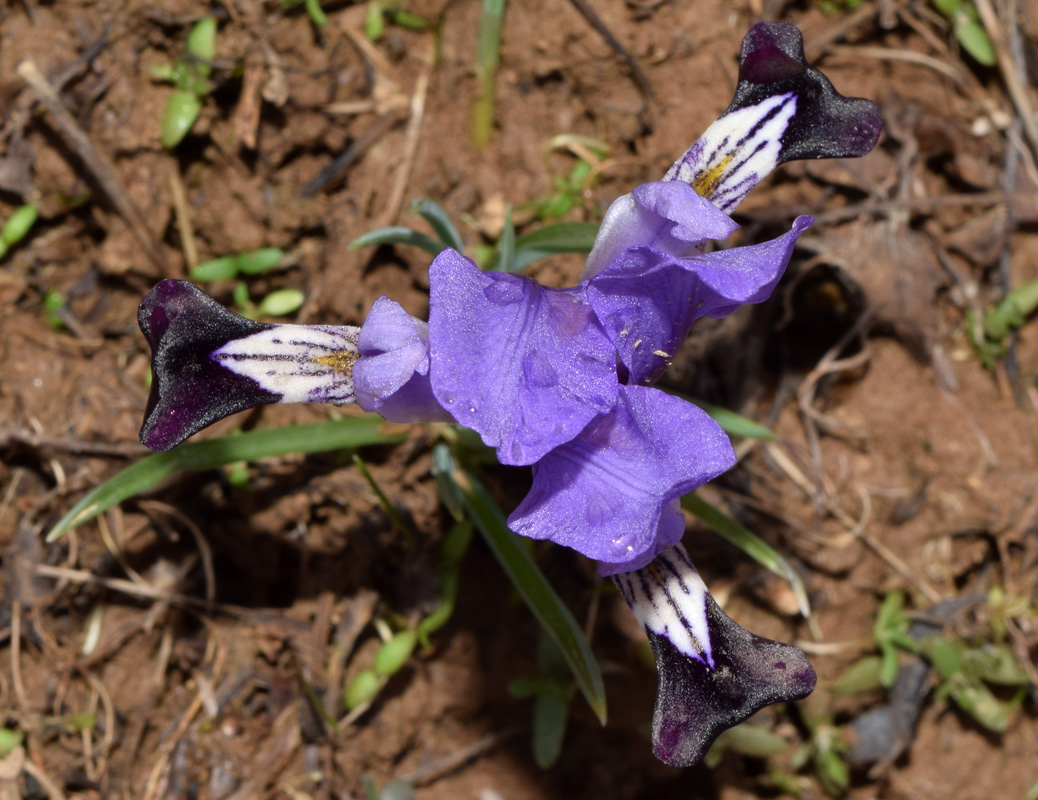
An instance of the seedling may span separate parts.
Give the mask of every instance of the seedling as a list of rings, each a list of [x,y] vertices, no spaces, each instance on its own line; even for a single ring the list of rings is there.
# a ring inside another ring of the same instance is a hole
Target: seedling
[[[1038,310],[1038,279],[1033,279],[1010,291],[996,307],[987,311],[979,321],[971,311],[967,311],[966,320],[967,330],[971,343],[985,367],[993,370],[996,360],[1006,354],[1006,341],[1012,332],[1025,324],[1028,318]]]
[[[0,230],[0,260],[5,257],[9,249],[24,239],[38,218],[38,208],[30,203],[17,208]]]
[[[307,15],[313,25],[318,29],[322,29],[326,26],[328,21],[319,0],[284,0],[282,3],[282,10],[290,10],[303,4]]]
[[[185,54],[172,65],[160,65],[152,67],[151,74],[154,79],[172,83],[175,87],[165,106],[160,126],[160,140],[163,146],[169,149],[176,147],[191,129],[200,115],[203,103],[211,88],[209,80],[216,49],[217,21],[212,17],[206,17],[196,23],[188,35]]]
[[[541,629],[538,645],[539,677],[514,679],[508,683],[508,691],[515,698],[534,698],[532,737],[534,759],[542,769],[546,769],[556,762],[561,752],[571,702],[575,687],[564,657],[556,643]]]
[[[535,262],[554,254],[571,252],[586,253],[590,251],[599,227],[594,223],[570,222],[549,224],[517,237],[507,217],[505,228],[496,247],[484,252],[480,263],[485,269],[507,272],[520,272]],[[422,199],[411,202],[411,211],[423,217],[433,230],[435,237],[405,226],[393,226],[374,230],[357,238],[349,244],[350,249],[388,244],[413,245],[435,256],[448,247],[463,253],[466,249],[460,233],[443,208],[432,200]]]
[[[933,5],[950,22],[955,38],[966,52],[981,65],[992,66],[997,62],[993,46],[979,20],[978,12],[972,0],[933,0]]]
[[[234,279],[240,276],[256,276],[280,267],[285,255],[279,248],[262,248],[232,256],[226,256],[200,263],[190,270],[190,275],[194,280],[204,283]],[[300,308],[305,300],[305,296],[300,290],[292,288],[277,290],[267,295],[257,304],[252,301],[247,284],[240,280],[234,287],[233,296],[237,307],[242,315],[250,318],[287,316]]]
[[[387,22],[412,31],[423,31],[428,29],[432,26],[428,20],[412,12],[402,8],[400,2],[381,2],[373,0],[368,5],[364,27],[365,35],[372,41],[378,41],[384,33]]]

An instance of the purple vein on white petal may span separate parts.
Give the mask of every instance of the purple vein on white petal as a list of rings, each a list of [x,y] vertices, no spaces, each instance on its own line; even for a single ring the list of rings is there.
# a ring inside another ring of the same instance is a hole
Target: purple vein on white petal
[[[663,552],[647,566],[637,571],[615,574],[611,576],[638,621],[645,630],[668,639],[678,651],[705,664],[713,670],[714,666],[706,610],[707,589],[684,548],[679,544]]]
[[[280,325],[228,342],[212,353],[212,358],[230,371],[253,380],[265,391],[280,395],[280,403],[327,403],[342,405],[354,402],[353,367],[359,357],[357,346],[359,328],[350,326],[324,326]]]
[[[692,147],[668,171],[663,180],[678,180],[686,183],[726,212],[734,209],[745,195],[778,165],[782,148],[782,138],[796,113],[797,99],[793,92],[770,97],[755,105],[733,111],[716,120]]]

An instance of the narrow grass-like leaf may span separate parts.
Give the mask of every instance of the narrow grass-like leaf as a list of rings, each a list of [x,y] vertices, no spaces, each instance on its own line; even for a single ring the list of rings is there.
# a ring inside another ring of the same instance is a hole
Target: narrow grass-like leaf
[[[767,427],[733,411],[675,392],[667,392],[692,402],[708,414],[728,435],[767,441],[779,441],[779,437]]]
[[[779,437],[769,428],[731,410],[696,399],[690,400],[714,419],[725,432],[731,436],[736,436],[767,441],[778,441]]]
[[[411,202],[410,207],[411,213],[419,213],[432,228],[443,244],[460,252],[464,252],[464,243],[457,229],[444,209],[434,201],[427,199],[418,199]]]
[[[484,149],[490,141],[493,128],[496,105],[496,77],[500,59],[501,34],[505,9],[505,0],[482,0],[482,4],[475,70],[480,90],[480,94],[473,107],[472,129],[473,141],[478,151]]]
[[[581,691],[592,709],[604,725],[606,718],[606,701],[601,674],[596,660],[577,622],[550,585],[540,569],[518,540],[518,536],[508,529],[505,517],[487,490],[477,478],[454,464],[451,472],[443,477],[453,485],[468,513],[512,583],[541,625],[558,645]]]
[[[47,541],[54,541],[71,529],[91,519],[111,507],[135,495],[152,488],[180,472],[211,469],[236,461],[249,461],[294,453],[306,454],[339,449],[399,442],[406,438],[406,434],[388,434],[383,432],[384,421],[377,416],[369,415],[303,425],[250,432],[207,441],[188,443],[167,452],[150,455],[123,470],[85,496],[62,518],[48,534]]]
[[[689,494],[681,497],[681,507],[687,511],[770,571],[788,581],[792,589],[801,613],[805,618],[810,616],[810,605],[805,586],[800,576],[782,556],[750,530],[709,503],[694,494]]]
[[[514,271],[521,271],[536,261],[555,254],[572,252],[583,253],[590,252],[599,228],[598,224],[585,222],[561,222],[542,226],[530,232],[517,237],[515,244],[515,262]],[[495,260],[488,267],[488,269],[500,269]]]
[[[435,256],[439,254],[447,246],[427,235],[403,226],[390,226],[377,229],[364,234],[350,242],[348,248],[352,250],[370,246],[376,246],[386,244],[401,244],[417,247]]]
[[[515,269],[516,247],[516,238],[511,205],[509,204],[506,208],[504,225],[499,248],[498,261],[500,271],[509,273],[518,271]]]

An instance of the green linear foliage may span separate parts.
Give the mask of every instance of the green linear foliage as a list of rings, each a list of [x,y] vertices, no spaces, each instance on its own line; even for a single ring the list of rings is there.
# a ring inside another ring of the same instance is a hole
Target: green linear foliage
[[[779,441],[779,437],[767,427],[729,409],[711,404],[701,400],[677,394],[705,411],[728,435],[765,441]]]
[[[449,455],[446,445],[438,445],[434,454],[435,469],[447,507],[461,505],[470,517],[517,590],[538,621],[559,647],[580,689],[591,708],[604,725],[606,720],[606,701],[601,674],[596,660],[577,622],[550,585],[538,566],[514,533],[507,528],[506,518],[484,485],[470,472],[460,467]]]
[[[521,271],[535,262],[555,254],[568,253],[590,253],[600,226],[596,223],[586,222],[561,222],[544,225],[515,239],[515,257],[512,271]],[[495,256],[487,265],[487,270],[501,270],[500,256]]]
[[[379,416],[367,415],[304,425],[249,432],[206,441],[184,444],[168,452],[149,455],[123,470],[82,498],[48,533],[47,542],[55,541],[71,529],[91,519],[111,507],[153,487],[181,472],[213,469],[229,463],[247,461],[296,453],[308,454],[346,448],[396,443],[407,439],[405,434],[388,434],[383,431],[384,422]]]
[[[405,226],[391,226],[373,230],[358,237],[351,242],[348,247],[352,250],[370,246],[377,246],[385,244],[402,244],[417,247],[435,256],[448,246],[446,244]]]
[[[506,2],[502,0],[483,0],[480,21],[475,69],[477,81],[480,88],[480,93],[473,107],[472,118],[472,137],[477,150],[482,151],[489,143],[492,136],[496,106],[496,79],[500,58],[500,49]]]
[[[810,605],[805,586],[800,576],[782,556],[750,530],[711,504],[694,494],[688,494],[681,498],[681,507],[690,513],[767,569],[788,581],[792,589],[801,613],[805,618],[810,616]]]
[[[438,203],[429,199],[415,199],[410,204],[410,213],[416,213],[423,217],[434,231],[439,239],[443,244],[460,252],[464,251],[464,243],[460,234],[447,213]]]

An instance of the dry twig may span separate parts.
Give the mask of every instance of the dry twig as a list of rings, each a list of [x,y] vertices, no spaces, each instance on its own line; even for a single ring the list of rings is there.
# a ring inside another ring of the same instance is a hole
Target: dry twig
[[[33,90],[50,115],[69,145],[74,151],[86,169],[90,171],[108,200],[127,224],[159,275],[167,275],[168,267],[165,252],[149,228],[137,205],[130,197],[120,182],[110,161],[96,149],[83,130],[65,107],[57,93],[32,59],[24,59],[17,67],[18,74]]]

